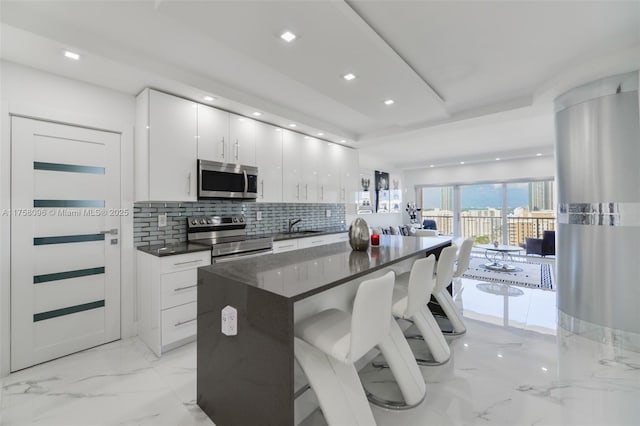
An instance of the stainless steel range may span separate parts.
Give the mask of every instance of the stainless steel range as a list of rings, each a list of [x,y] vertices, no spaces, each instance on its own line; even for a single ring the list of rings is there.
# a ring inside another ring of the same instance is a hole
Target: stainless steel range
[[[208,246],[212,248],[212,263],[217,263],[234,260],[251,256],[258,256],[272,253],[272,238],[246,236],[246,220],[243,215],[236,216],[194,216],[187,219],[187,238],[189,242]]]

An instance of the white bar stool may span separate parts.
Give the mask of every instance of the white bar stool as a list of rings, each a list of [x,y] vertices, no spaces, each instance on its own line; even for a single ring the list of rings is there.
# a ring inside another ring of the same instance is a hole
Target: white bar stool
[[[375,347],[379,348],[388,362],[407,404],[413,406],[421,403],[427,393],[424,380],[399,327],[391,316],[391,308],[395,274],[389,272],[382,277],[364,281],[359,285],[353,305],[352,315],[336,309],[328,309],[299,322],[295,327],[295,355],[318,398],[320,406],[329,425],[368,425],[375,424],[365,393],[357,373],[354,363]]]
[[[449,335],[460,335],[466,333],[466,329],[461,316],[451,296],[447,290],[447,286],[451,283],[454,273],[454,266],[456,255],[456,248],[452,246],[443,249],[440,254],[437,264],[436,273],[436,282],[433,294],[453,328],[453,331],[442,330],[442,333]],[[465,244],[470,240],[465,240],[462,245],[460,251],[460,256],[463,257],[463,250],[469,249],[469,255],[471,246]]]
[[[431,366],[445,364],[450,358],[450,349],[435,319],[426,304],[429,300],[436,283],[434,276],[435,256],[431,255],[426,258],[415,260],[410,273],[399,276],[394,287],[392,311],[394,316],[412,322],[418,329],[421,335],[408,335],[406,339],[419,339],[424,341],[430,352],[433,360],[416,358],[417,364]]]

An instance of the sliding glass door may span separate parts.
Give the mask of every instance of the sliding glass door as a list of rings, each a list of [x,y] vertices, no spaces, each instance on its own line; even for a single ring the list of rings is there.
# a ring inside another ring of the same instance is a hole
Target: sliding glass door
[[[461,209],[460,213],[461,231],[462,238],[473,238],[476,244],[485,244],[495,242],[502,243],[503,228],[502,219],[503,191],[502,184],[478,184],[474,185],[460,185]]]
[[[453,223],[454,199],[454,186],[443,186],[441,187],[422,187],[421,192],[422,200],[421,204],[422,212],[421,210],[422,223],[426,220],[435,222],[436,229],[441,233],[445,235],[449,235],[454,233]]]
[[[527,238],[541,238],[544,230],[554,230],[556,218],[555,213],[555,189],[553,180],[546,181],[538,181],[441,186],[421,187],[418,193],[421,198],[421,222],[427,219],[435,222],[438,230],[442,234],[473,238],[476,244],[496,243],[512,245],[523,245]]]

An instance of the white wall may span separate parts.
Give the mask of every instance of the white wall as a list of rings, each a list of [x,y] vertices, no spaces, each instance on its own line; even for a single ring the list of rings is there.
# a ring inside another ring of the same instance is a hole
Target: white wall
[[[474,183],[548,179],[555,177],[555,162],[553,156],[544,156],[506,161],[497,161],[488,163],[468,164],[456,166],[427,168],[418,170],[404,170],[405,186],[414,191],[416,186],[429,185],[473,184]]]
[[[133,95],[125,94],[97,86],[61,77],[5,61],[0,61],[0,100],[2,108],[0,120],[2,129],[0,136],[0,209],[10,210],[10,113],[113,131],[121,132],[121,168],[122,172],[121,189],[121,207],[133,210],[133,135],[135,115],[135,99]],[[133,233],[133,219],[132,214],[123,218],[120,237],[122,253],[121,283],[121,333],[122,337],[135,336],[135,295]],[[4,214],[0,219],[0,377],[9,372],[10,317],[10,217]]]

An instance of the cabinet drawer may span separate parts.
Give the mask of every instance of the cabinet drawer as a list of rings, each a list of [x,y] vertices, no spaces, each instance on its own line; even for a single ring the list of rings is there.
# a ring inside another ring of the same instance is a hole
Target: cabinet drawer
[[[274,253],[277,253],[289,251],[298,249],[298,240],[296,239],[290,239],[288,240],[278,241],[274,241],[273,244],[273,249]]]
[[[162,311],[162,346],[165,347],[175,342],[195,335],[197,331],[197,302],[193,302],[187,304],[167,309]]]
[[[165,309],[191,302],[196,301],[197,297],[197,268],[192,268],[187,270],[170,273],[161,274],[161,309]]]
[[[161,273],[172,272],[205,266],[210,264],[211,255],[211,251],[201,251],[203,252],[190,253],[186,254],[162,257],[161,260]]]
[[[316,237],[302,238],[298,240],[298,248],[301,248],[300,249],[309,247],[316,246],[324,245],[329,243],[328,239],[324,236],[318,236],[320,237]]]

